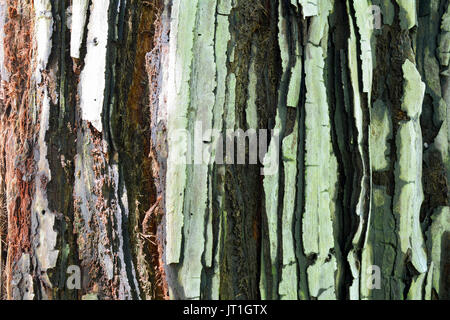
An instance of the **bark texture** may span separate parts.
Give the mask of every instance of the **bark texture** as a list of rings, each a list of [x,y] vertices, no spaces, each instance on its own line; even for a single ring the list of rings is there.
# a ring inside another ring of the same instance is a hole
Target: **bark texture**
[[[450,227],[449,181],[450,97],[450,1],[444,0],[58,0],[0,0],[0,297],[6,299],[270,299],[302,300],[363,299],[449,299]],[[227,154],[227,144],[214,134],[269,128],[268,149],[252,149],[251,142],[242,150]],[[81,287],[70,288],[70,266],[80,267]],[[224,163],[213,160],[224,154]],[[196,135],[199,124],[205,134]],[[256,151],[258,163],[251,164]],[[182,139],[179,132],[189,133]]]

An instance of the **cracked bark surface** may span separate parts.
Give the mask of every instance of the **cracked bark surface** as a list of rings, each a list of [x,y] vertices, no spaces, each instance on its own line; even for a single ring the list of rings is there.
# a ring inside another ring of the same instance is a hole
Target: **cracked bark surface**
[[[233,0],[62,0],[3,0],[0,4],[0,298],[7,299],[245,299],[327,300],[342,299],[449,299],[449,209],[450,3],[445,0]],[[198,125],[225,135],[228,131],[269,129],[268,146],[254,164],[248,164],[253,155],[250,147],[221,163],[213,161],[192,164],[208,147],[210,160],[226,152],[213,133],[195,136]],[[81,288],[68,289],[68,266],[80,266]],[[372,287],[378,269],[381,287]],[[180,129],[190,133],[187,141],[180,138]],[[279,165],[277,171],[268,174],[275,160]],[[237,163],[243,154],[247,164]]]

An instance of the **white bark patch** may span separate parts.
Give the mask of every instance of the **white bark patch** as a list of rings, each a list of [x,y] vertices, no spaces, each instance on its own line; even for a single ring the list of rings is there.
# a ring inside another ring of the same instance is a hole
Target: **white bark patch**
[[[81,74],[80,79],[79,91],[80,97],[80,107],[82,111],[82,119],[90,122],[100,133],[102,130],[102,125],[101,116],[104,100],[105,84],[106,58],[108,38],[108,16],[109,0],[99,0],[92,3],[90,13],[90,20],[88,26],[88,32],[86,44],[87,50],[85,61],[85,66]]]
[[[41,83],[41,71],[46,68],[49,56],[50,56],[52,44],[51,39],[53,31],[53,21],[52,17],[51,4],[50,0],[36,0],[34,2],[36,19],[35,26],[35,37],[37,45],[37,60],[36,77],[37,83]]]
[[[303,14],[304,18],[312,16],[317,16],[319,13],[319,0],[299,0],[299,2],[301,5],[303,10]]]
[[[73,0],[72,6],[71,29],[71,34],[70,51],[71,57],[76,58],[80,58],[80,48],[82,43],[84,30],[85,29],[86,19],[89,0]]]
[[[193,34],[197,5],[197,1],[190,2],[179,0],[172,3],[172,19],[171,23],[168,73],[167,112],[168,129],[167,134],[167,141],[171,148],[168,153],[167,167],[166,206],[167,214],[166,227],[167,235],[166,264],[179,263],[181,255],[182,233],[184,221],[183,213],[184,195],[186,184],[187,142],[179,133],[187,128],[187,112],[189,105],[189,85],[193,55],[192,49],[194,41]]]
[[[185,195],[185,212],[191,212],[185,219],[184,231],[185,237],[183,254],[189,262],[183,264],[180,272],[186,298],[194,298],[200,296],[201,278],[203,263],[207,267],[212,267],[212,253],[213,249],[212,242],[206,240],[205,233],[207,229],[205,225],[208,199],[208,164],[203,163],[192,168],[191,173],[195,183],[190,187],[192,192]],[[216,87],[216,81],[215,77],[216,69],[214,54],[214,32],[216,8],[216,0],[205,0],[198,3],[198,18],[195,30],[193,49],[194,58],[192,64],[192,84],[190,90],[190,105],[196,109],[195,121],[202,124],[202,128],[208,129],[212,128],[213,118],[213,109],[215,101],[214,91]],[[194,143],[203,139],[201,138],[194,139]],[[203,159],[199,157],[198,162],[202,163]],[[210,140],[211,136],[202,138]],[[205,262],[202,263],[202,256]],[[205,74],[210,75],[205,78]]]
[[[325,57],[327,53],[326,49],[319,45],[327,42],[327,38],[322,35],[327,35],[329,13],[332,7],[330,1],[326,7],[324,2],[320,3],[324,5],[319,15],[311,19],[311,29],[309,42],[306,47],[305,71],[306,75],[305,130],[305,191],[306,195],[302,226],[303,234],[303,243],[305,255],[316,255],[315,262],[307,270],[310,295],[319,299],[336,299],[334,275],[337,269],[337,262],[335,257],[329,253],[335,246],[335,240],[333,235],[334,221],[336,213],[334,204],[336,195],[337,173],[337,161],[332,146],[330,117],[324,78]]]
[[[9,73],[5,67],[4,64],[4,26],[6,19],[6,3],[0,3],[0,79],[4,81],[9,81]]]
[[[363,92],[368,93],[368,101],[371,101],[371,96],[373,76],[373,55],[372,50],[375,46],[375,42],[373,39],[373,26],[367,22],[368,17],[367,13],[371,11],[371,3],[366,0],[353,0],[353,3],[355,10],[356,21],[358,28],[358,30],[354,32],[359,32],[360,38],[360,44],[361,52],[360,57],[362,64]],[[351,41],[356,41],[352,35]]]
[[[15,269],[13,277],[11,282],[12,290],[12,296],[14,300],[33,300],[35,295],[34,296],[33,283],[33,279],[31,275],[31,270],[30,255],[23,253],[20,259],[15,265]]]
[[[427,271],[427,256],[420,224],[420,210],[424,198],[422,182],[422,167],[423,141],[419,118],[422,111],[422,103],[424,99],[426,85],[421,81],[421,77],[414,64],[407,59],[403,65],[403,70],[405,82],[404,91],[405,92],[402,103],[402,110],[404,110],[412,120],[400,122],[396,138],[397,152],[397,162],[395,172],[395,187],[394,210],[399,220],[399,243],[402,251],[406,256],[411,249],[411,261],[413,265],[418,272],[423,273]]]
[[[32,231],[35,237],[35,251],[41,271],[45,271],[56,266],[58,254],[58,250],[55,250],[57,239],[57,233],[53,229],[56,215],[48,210],[48,202],[46,188],[42,181],[50,181],[51,175],[47,158],[47,146],[45,140],[46,133],[48,129],[49,123],[50,103],[47,91],[45,88],[41,112],[39,139],[38,140],[38,147],[35,151],[35,158],[38,168],[36,176],[36,190],[32,206],[33,210],[32,225]]]

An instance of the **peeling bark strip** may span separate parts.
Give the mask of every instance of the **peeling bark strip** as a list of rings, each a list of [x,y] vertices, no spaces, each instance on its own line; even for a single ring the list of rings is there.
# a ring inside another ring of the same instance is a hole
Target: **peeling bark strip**
[[[448,1],[374,0],[152,0],[5,0],[0,7],[0,299],[284,299],[288,300],[373,299],[449,299],[450,225],[449,185],[450,91],[450,5]],[[246,147],[238,149],[243,135]]]

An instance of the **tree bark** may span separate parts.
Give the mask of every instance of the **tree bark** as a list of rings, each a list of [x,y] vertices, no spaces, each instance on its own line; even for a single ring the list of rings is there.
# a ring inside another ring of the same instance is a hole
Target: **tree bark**
[[[450,4],[443,0],[236,0],[61,0],[3,0],[0,4],[0,275],[0,297],[6,299],[229,299],[308,300],[449,299],[450,214],[449,209]],[[250,135],[243,151],[235,139],[228,145],[230,134],[245,133],[257,132],[258,148],[253,149]],[[74,288],[71,270],[80,270],[81,286]],[[239,147],[230,154],[228,146]],[[263,148],[267,131],[267,149]]]

